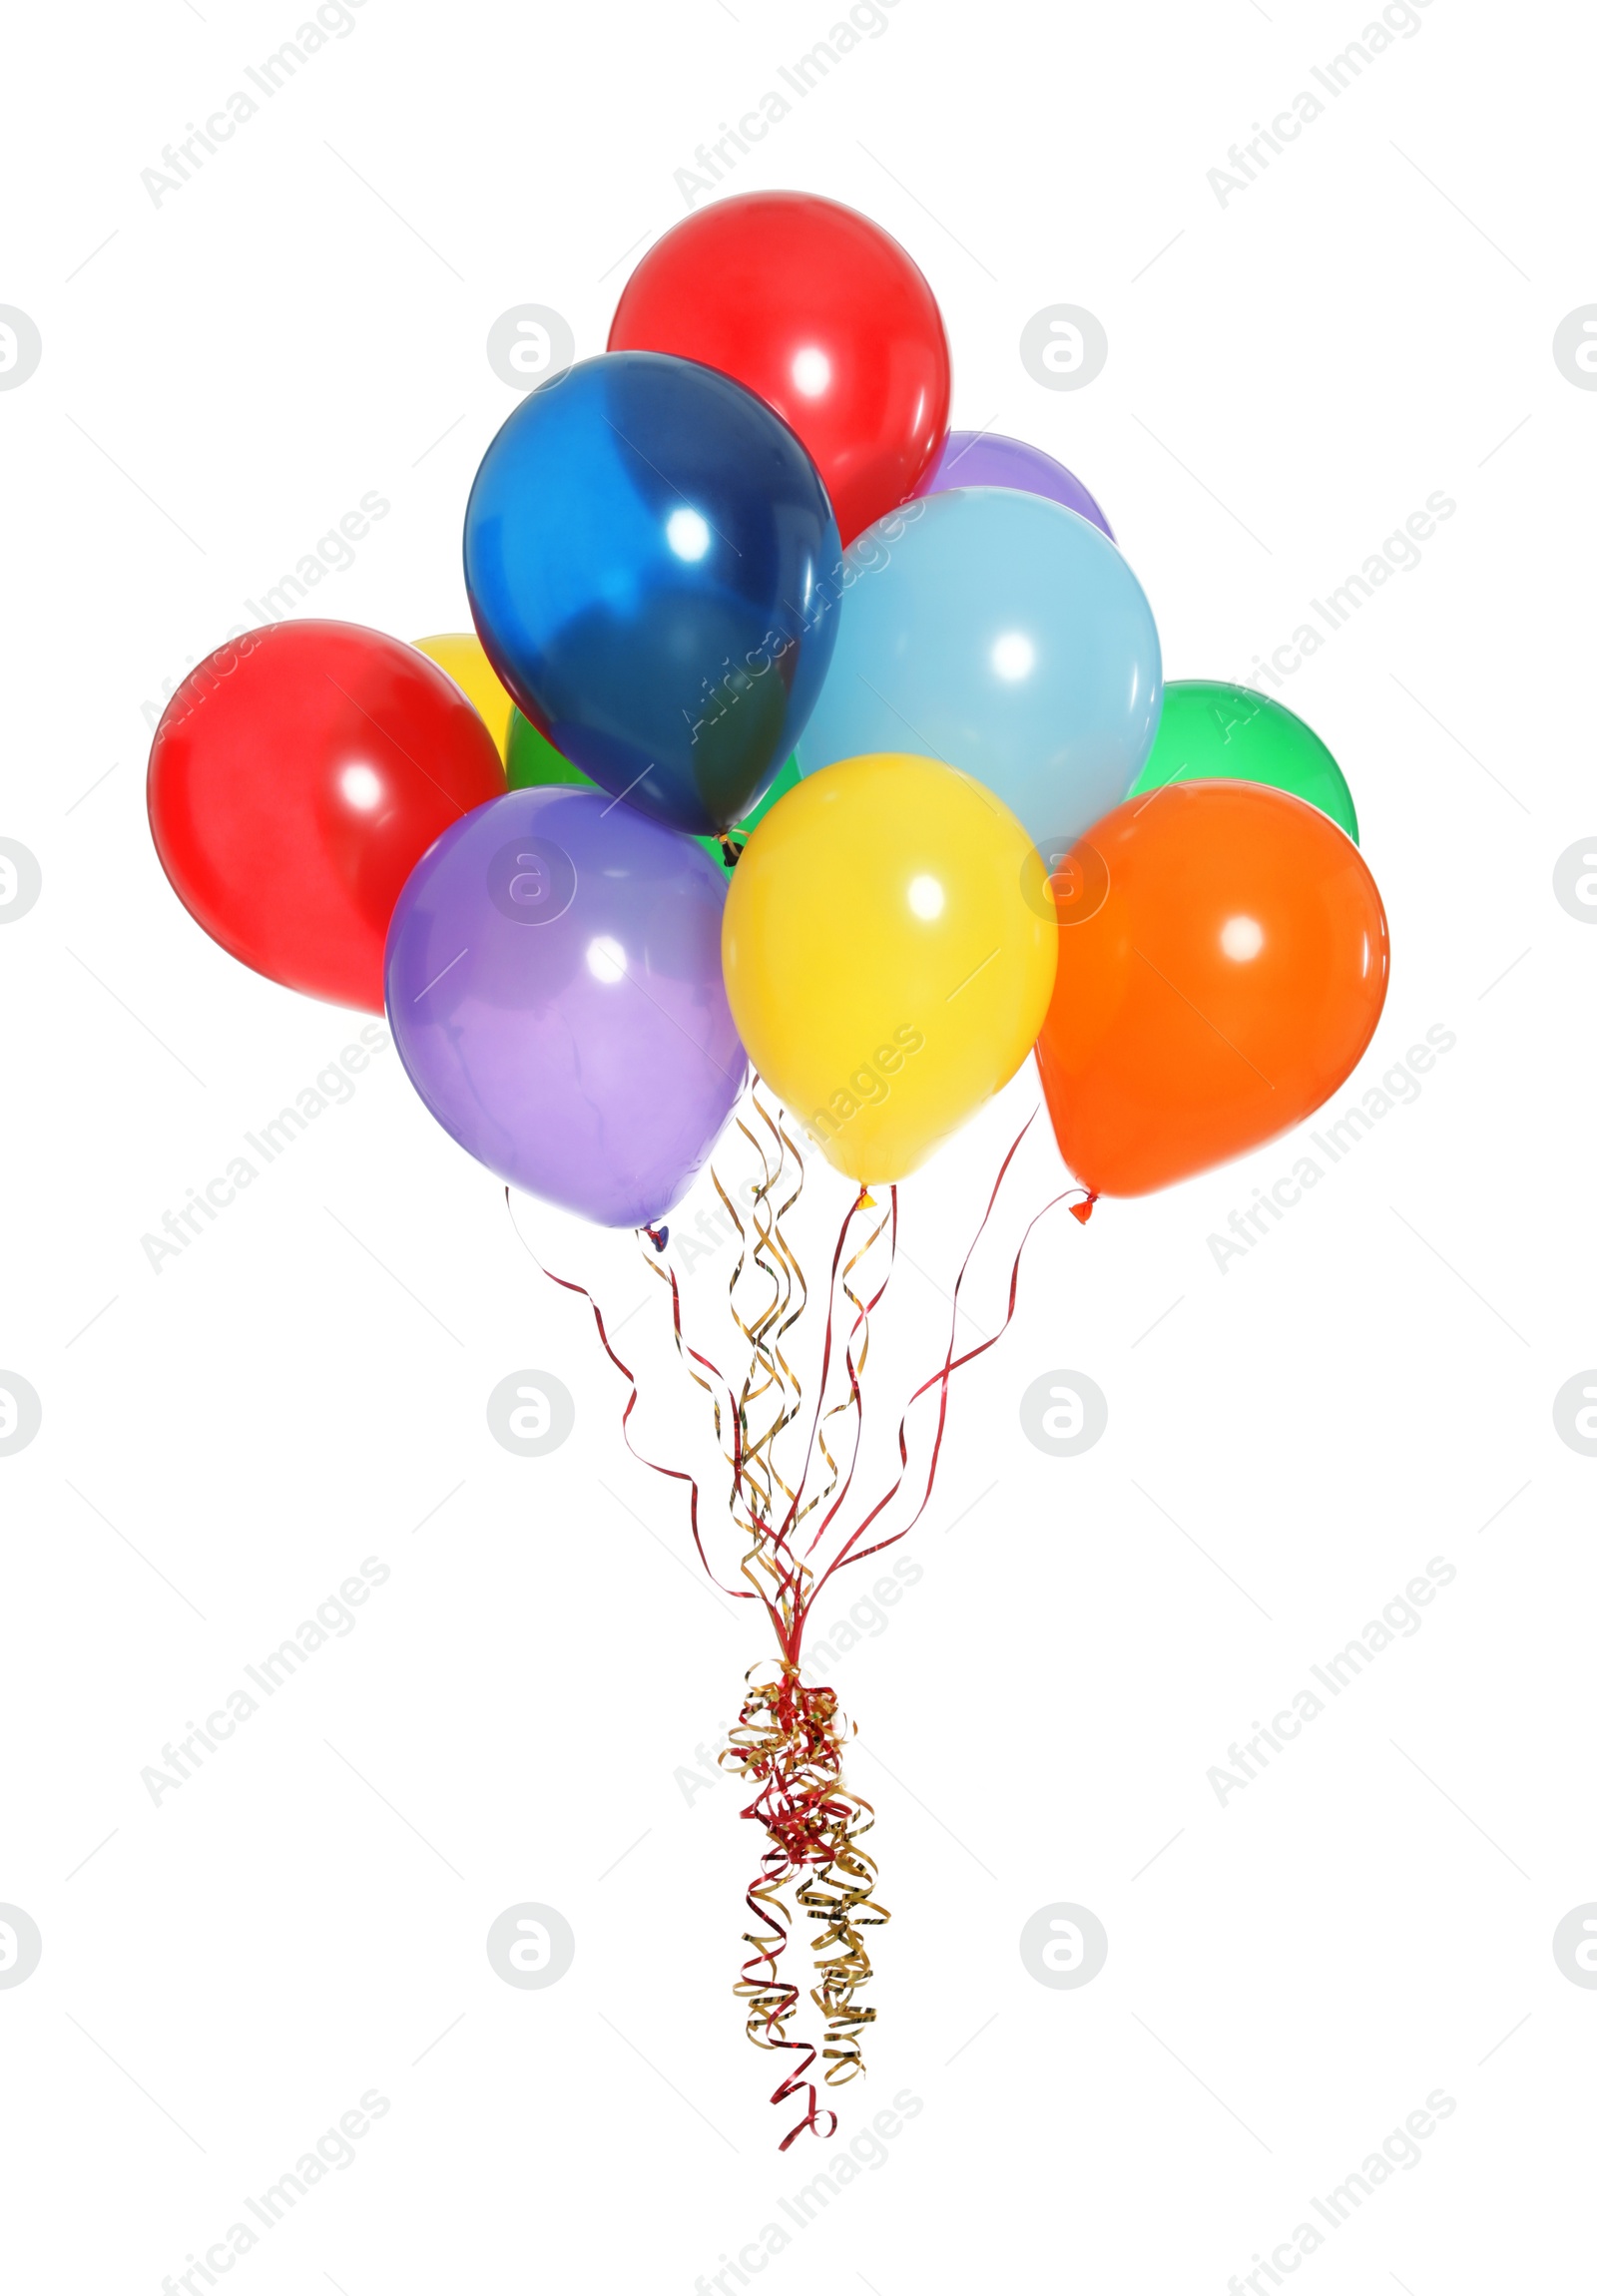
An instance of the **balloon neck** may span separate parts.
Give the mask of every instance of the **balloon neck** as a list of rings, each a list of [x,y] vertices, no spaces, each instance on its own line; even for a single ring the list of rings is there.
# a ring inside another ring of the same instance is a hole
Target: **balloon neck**
[[[1088,1190],[1083,1201],[1079,1203],[1072,1203],[1069,1207],[1071,1214],[1084,1226],[1090,1218],[1094,1205],[1099,1199],[1098,1190]]]
[[[661,1253],[665,1250],[669,1236],[669,1228],[663,1222],[656,1225],[645,1225],[643,1231],[657,1252]]]
[[[868,1187],[862,1184],[856,1202],[855,1209],[864,1210],[876,1208],[876,1200],[870,1193]]]
[[[729,871],[735,867],[744,849],[744,843],[723,832],[718,836],[723,860]]]

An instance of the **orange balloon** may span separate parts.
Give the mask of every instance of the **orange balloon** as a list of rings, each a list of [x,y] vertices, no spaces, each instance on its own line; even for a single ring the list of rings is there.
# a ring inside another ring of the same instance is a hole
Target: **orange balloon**
[[[1053,878],[1060,928],[1055,989],[1036,1052],[1060,1151],[1076,1175],[1098,1193],[1136,1196],[1195,1174],[1273,1139],[1305,1119],[1346,1080],[1370,1041],[1382,1009],[1389,970],[1388,926],[1375,884],[1355,845],[1318,809],[1271,786],[1196,780],[1129,800],[1096,823]]]

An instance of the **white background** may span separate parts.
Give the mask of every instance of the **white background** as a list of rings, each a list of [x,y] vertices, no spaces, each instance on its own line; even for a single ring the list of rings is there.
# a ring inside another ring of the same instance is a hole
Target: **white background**
[[[906,0],[739,168],[733,188],[800,186],[854,203],[900,237],[932,279],[955,349],[955,422],[1033,438],[1096,490],[1155,606],[1169,676],[1243,676],[1438,488],[1457,514],[1300,673],[1287,694],[1342,759],[1393,928],[1387,1017],[1346,1103],[1439,1023],[1457,1047],[1278,1228],[1222,1273],[1205,1239],[1302,1152],[1289,1141],[1161,1196],[1044,1224],[1009,1337],[964,1376],[934,1500],[911,1545],[925,1576],[835,1669],[856,1718],[886,1901],[866,2087],[841,2092],[844,2140],[906,2088],[924,2107],[802,2233],[779,2209],[839,2147],[790,2151],[730,1992],[754,1847],[727,1784],[688,1800],[676,1774],[727,1722],[761,1639],[692,1571],[679,1501],[620,1451],[618,1383],[584,1317],[524,1256],[497,1188],[428,1122],[390,1053],[177,1262],[154,1274],[139,1241],[349,1041],[349,1018],[261,981],[204,940],[164,883],[144,823],[144,711],[369,489],[393,509],[311,603],[403,636],[466,627],[458,528],[476,459],[514,403],[483,347],[508,305],[545,302],[596,352],[631,259],[685,211],[673,175],[836,20],[820,0],[685,0],[563,12],[373,0],[194,180],[155,207],[139,176],[296,29],[290,0],[34,10],[11,26],[1,294],[42,331],[39,371],[0,401],[6,721],[1,829],[38,855],[44,895],[0,936],[8,1110],[0,1362],[39,1390],[43,1432],[4,1460],[1,1896],[40,1925],[41,1966],[0,2000],[7,2281],[31,2290],[158,2291],[373,2086],[392,2109],[237,2270],[246,2292],[680,2288],[783,2222],[772,2288],[1224,2290],[1439,2086],[1457,2111],[1303,2269],[1314,2292],[1572,2286],[1588,2210],[1595,1999],[1554,1966],[1554,1924],[1597,1893],[1590,1773],[1594,1465],[1557,1439],[1551,1397],[1597,1355],[1590,1314],[1590,933],[1552,898],[1554,861],[1594,827],[1588,703],[1593,397],[1554,366],[1554,326],[1591,297],[1590,25],[1574,8],[1432,4],[1259,181],[1223,208],[1205,179],[1368,20],[1353,0],[1221,0],[1090,11]],[[946,1329],[944,1292],[1002,1149],[1039,1097],[1031,1070],[905,1194],[902,1259],[870,1360],[881,1440]],[[369,1555],[391,1570],[358,1620],[159,1808],[139,1774]],[[1457,1578],[1325,1716],[1222,1807],[1206,1774],[1437,1555]],[[504,1986],[483,1952],[489,1921],[521,1899],[559,1907],[578,1940],[571,1974],[546,1992]],[[516,1368],[558,1371],[578,1400],[573,1439],[540,1462],[494,1445],[484,1399]],[[632,1247],[521,1203],[525,1236],[623,1316],[654,1291]],[[1053,1460],[1022,1436],[1020,1392],[1062,1366],[1104,1388],[1109,1432],[1085,1457]],[[1020,1964],[1022,1922],[1063,1899],[1102,1918],[1109,1963],[1085,1990],[1047,1991]],[[1062,300],[1100,315],[1109,364],[1079,393],[1040,388],[1017,355],[1025,320]],[[709,1457],[652,1299],[629,1327],[660,1452]],[[1018,1225],[1061,1181],[1051,1143],[1032,1135],[970,1304],[992,1330]],[[695,1328],[720,1338],[727,1256],[684,1277]],[[822,1171],[805,1250],[820,1262],[848,1190]]]

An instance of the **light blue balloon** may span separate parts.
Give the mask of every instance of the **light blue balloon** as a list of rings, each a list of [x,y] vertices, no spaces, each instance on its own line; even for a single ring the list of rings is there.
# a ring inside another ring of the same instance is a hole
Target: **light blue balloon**
[[[1008,489],[967,487],[909,502],[862,533],[846,551],[836,645],[827,675],[797,754],[802,775],[855,755],[905,750],[939,759],[983,782],[1019,817],[1051,868],[1084,830],[1123,800],[1148,756],[1158,725],[1162,695],[1161,652],[1148,600],[1119,549],[1089,521],[1049,499]]]

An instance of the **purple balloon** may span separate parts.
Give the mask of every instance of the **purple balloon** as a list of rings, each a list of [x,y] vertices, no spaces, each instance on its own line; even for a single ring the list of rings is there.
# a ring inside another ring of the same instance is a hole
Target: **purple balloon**
[[[913,491],[917,497],[964,487],[999,487],[1035,494],[1062,504],[1099,528],[1112,543],[1116,539],[1104,513],[1091,493],[1069,470],[1035,446],[999,434],[951,431],[935,464]]]
[[[404,885],[388,931],[385,965],[386,1012],[405,1071],[434,1118],[477,1159],[515,1186],[612,1227],[653,1224],[671,1210],[706,1160],[746,1081],[747,1061],[729,1010],[720,964],[724,875],[698,843],[595,789],[555,785],[514,790],[466,814],[427,850]]]

